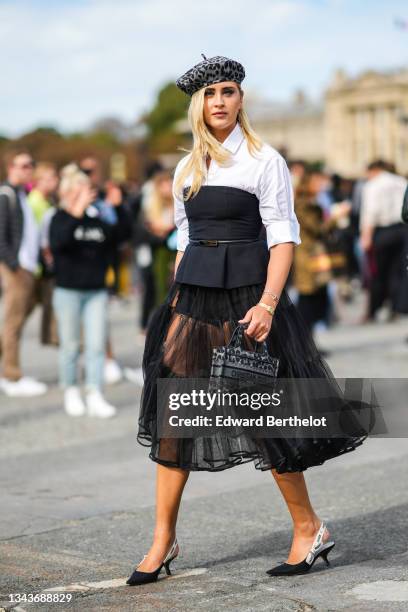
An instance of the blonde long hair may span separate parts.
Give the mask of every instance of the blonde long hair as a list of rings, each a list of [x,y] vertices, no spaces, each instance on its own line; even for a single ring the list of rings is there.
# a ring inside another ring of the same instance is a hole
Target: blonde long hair
[[[204,95],[206,87],[203,87],[192,95],[188,113],[188,119],[193,136],[193,147],[191,151],[186,150],[190,153],[190,158],[179,173],[175,182],[175,192],[181,194],[184,182],[188,175],[192,172],[192,182],[186,196],[187,199],[195,195],[201,187],[204,180],[205,168],[203,161],[208,155],[220,165],[227,165],[231,158],[231,153],[221,146],[222,145],[213,135],[204,120]],[[261,139],[251,127],[248,116],[242,105],[238,114],[237,120],[246,139],[250,154],[255,156],[260,150],[263,143]],[[242,92],[241,88],[238,86],[240,93]]]
[[[147,221],[154,223],[158,223],[163,222],[163,215],[168,207],[171,211],[174,203],[170,193],[168,200],[163,197],[159,190],[159,183],[163,180],[167,180],[171,183],[171,174],[165,170],[155,175],[152,181],[152,187],[146,199],[145,208],[145,216]]]

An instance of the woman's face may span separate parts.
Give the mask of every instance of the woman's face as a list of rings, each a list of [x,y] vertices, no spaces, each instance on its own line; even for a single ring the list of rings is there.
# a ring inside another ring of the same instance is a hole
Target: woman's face
[[[36,185],[40,190],[47,195],[53,193],[57,189],[58,183],[58,176],[56,172],[52,170],[45,171],[38,177]]]
[[[237,84],[232,81],[228,81],[210,85],[204,89],[204,119],[209,128],[216,130],[225,130],[234,126],[237,120],[238,113],[242,105],[242,93]]]
[[[329,184],[328,178],[323,174],[317,173],[313,173],[310,178],[309,185],[309,189],[312,195],[316,195],[327,188]]]
[[[79,180],[72,183],[71,187],[66,191],[63,197],[64,201],[66,205],[66,209],[69,211],[73,209],[80,198],[83,197],[91,191],[91,187],[89,182]]]

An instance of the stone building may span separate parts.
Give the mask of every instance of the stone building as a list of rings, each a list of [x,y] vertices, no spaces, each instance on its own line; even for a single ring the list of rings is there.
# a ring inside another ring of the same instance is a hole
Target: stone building
[[[350,176],[360,175],[368,163],[377,158],[382,158],[395,164],[397,171],[403,174],[408,174],[408,69],[386,73],[368,71],[355,78],[350,78],[340,69],[336,74],[325,95],[324,129],[325,135],[325,158],[329,167],[335,171]]]
[[[360,176],[369,162],[377,158],[382,158],[394,164],[398,172],[408,175],[408,69],[385,73],[368,71],[354,78],[348,77],[343,70],[338,70],[325,93],[321,104],[313,104],[300,92],[288,104],[264,103],[255,100],[249,103],[249,110],[254,126],[264,139],[275,147],[286,152],[289,158],[302,158],[309,162],[324,161],[328,170],[350,177]]]
[[[269,102],[258,98],[251,94],[246,97],[246,108],[253,126],[263,139],[291,159],[300,158],[310,162],[323,161],[325,157],[324,140],[324,109],[322,103],[315,103],[308,99],[304,93],[299,90],[295,94],[292,100],[287,103]]]

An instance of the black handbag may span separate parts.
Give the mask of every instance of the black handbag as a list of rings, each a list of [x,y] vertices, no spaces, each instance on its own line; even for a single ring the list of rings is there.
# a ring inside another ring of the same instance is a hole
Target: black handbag
[[[244,329],[248,326],[248,322],[237,326],[234,331],[229,342],[226,346],[216,347],[212,350],[212,361],[210,379],[210,389],[229,388],[236,386],[240,387],[245,386],[261,385],[274,386],[278,374],[279,366],[279,358],[270,355],[265,341],[261,343],[255,342],[255,351],[245,350],[242,346]],[[260,351],[257,350],[260,345]]]

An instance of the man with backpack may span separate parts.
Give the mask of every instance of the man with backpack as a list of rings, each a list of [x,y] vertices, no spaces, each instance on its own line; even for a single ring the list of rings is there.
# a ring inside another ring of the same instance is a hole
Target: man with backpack
[[[2,289],[3,311],[2,340],[2,372],[0,380],[0,387],[8,396],[31,396],[40,395],[46,392],[47,386],[43,383],[22,375],[20,364],[20,338],[25,323],[35,304],[35,274],[38,265],[39,243],[38,230],[33,213],[27,200],[25,187],[32,179],[34,162],[29,152],[16,150],[6,156],[7,180],[0,188],[0,278]]]

